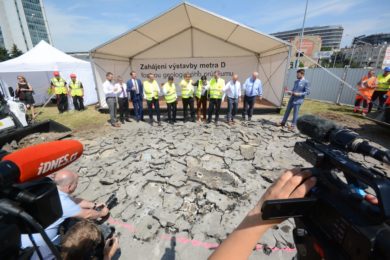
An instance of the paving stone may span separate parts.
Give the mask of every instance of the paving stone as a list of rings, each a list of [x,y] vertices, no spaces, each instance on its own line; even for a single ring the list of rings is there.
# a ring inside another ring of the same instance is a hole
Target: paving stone
[[[255,153],[256,150],[254,149],[256,148],[251,145],[241,145],[240,148],[241,154],[244,158],[246,160],[250,160],[254,159]]]

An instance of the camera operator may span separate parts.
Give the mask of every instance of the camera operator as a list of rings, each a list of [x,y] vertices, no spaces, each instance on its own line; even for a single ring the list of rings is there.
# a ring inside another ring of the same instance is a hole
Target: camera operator
[[[76,190],[78,182],[78,175],[71,171],[63,169],[57,173],[54,178],[54,182],[56,183],[60,199],[63,212],[63,216],[46,228],[45,231],[48,236],[56,246],[60,243],[59,227],[66,219],[71,218],[91,219],[96,220],[106,217],[109,213],[108,208],[103,204],[98,204],[79,198],[72,197],[71,194]],[[40,249],[42,255],[50,254],[46,244],[43,240],[40,234],[33,234],[33,238],[36,244]],[[22,234],[22,248],[32,247],[33,245],[28,235],[26,234]]]
[[[84,259],[98,259],[111,260],[119,248],[119,240],[115,236],[104,241],[102,233],[99,227],[95,224],[87,220],[81,220],[69,229],[69,230],[64,236],[61,243],[61,255],[63,260]]]
[[[271,185],[253,209],[248,214],[241,223],[216,250],[209,258],[210,260],[225,259],[248,259],[257,243],[259,239],[267,230],[283,221],[279,219],[273,220],[263,220],[261,217],[261,208],[264,201],[276,199],[301,198],[305,196],[316,183],[316,178],[311,176],[310,171],[302,171],[299,169],[295,169],[291,170],[287,170],[272,186]]]

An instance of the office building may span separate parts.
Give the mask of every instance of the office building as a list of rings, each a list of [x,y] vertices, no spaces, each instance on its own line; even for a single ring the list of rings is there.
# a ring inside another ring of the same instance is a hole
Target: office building
[[[366,36],[367,35],[362,35],[354,38],[352,44],[361,45],[367,44],[376,45],[380,45],[388,43],[390,43],[390,33],[382,33],[378,34],[374,34]]]
[[[363,45],[353,45],[352,47],[344,48],[340,51],[345,55],[344,57],[349,60],[352,58],[354,64],[360,67],[368,67],[379,68],[383,67],[384,60],[386,55],[386,51],[390,45],[390,44],[382,43],[384,44],[378,45],[365,44]]]
[[[25,52],[32,48],[42,40],[44,40],[52,45],[52,42],[42,0],[0,0],[0,46],[2,45],[7,49],[11,49],[14,43],[21,50]]]
[[[343,33],[343,27],[339,25],[335,26],[326,26],[308,27],[304,29],[304,35],[307,36],[315,35],[316,36],[320,36],[322,41],[322,47],[325,48],[339,49]],[[292,41],[296,36],[300,36],[302,28],[298,29],[290,30],[289,31],[279,32],[271,34],[272,35],[286,41]]]

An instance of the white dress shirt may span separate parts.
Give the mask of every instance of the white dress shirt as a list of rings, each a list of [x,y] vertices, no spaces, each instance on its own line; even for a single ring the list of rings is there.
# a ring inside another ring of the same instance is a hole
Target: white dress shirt
[[[234,80],[230,80],[225,86],[223,89],[224,93],[224,97],[225,95],[228,96],[230,98],[239,98],[241,95],[241,84],[238,80],[234,82],[232,81]]]
[[[121,98],[126,98],[128,97],[127,93],[126,89],[127,91],[127,85],[124,83],[116,83],[115,86],[117,89],[118,97]]]
[[[111,97],[116,97],[117,95],[117,90],[112,82],[111,82],[107,80],[103,83],[103,91],[105,94],[106,98]]]

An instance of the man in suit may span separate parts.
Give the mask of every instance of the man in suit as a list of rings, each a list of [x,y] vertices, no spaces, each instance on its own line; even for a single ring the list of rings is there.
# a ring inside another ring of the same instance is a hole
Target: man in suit
[[[132,102],[136,119],[137,122],[142,121],[144,120],[143,115],[143,85],[141,81],[142,80],[137,79],[137,75],[135,71],[132,71],[130,74],[131,79],[127,81],[127,92],[131,95],[129,95]]]
[[[290,130],[294,130],[298,117],[299,110],[301,105],[303,104],[304,100],[305,97],[310,94],[310,90],[309,87],[310,83],[304,78],[305,71],[304,69],[300,69],[298,70],[297,71],[297,79],[294,83],[293,89],[291,91],[287,91],[287,94],[291,96],[288,103],[283,119],[278,125],[283,127],[286,123],[290,113],[292,109],[294,109],[293,118],[291,126],[289,128]]]

